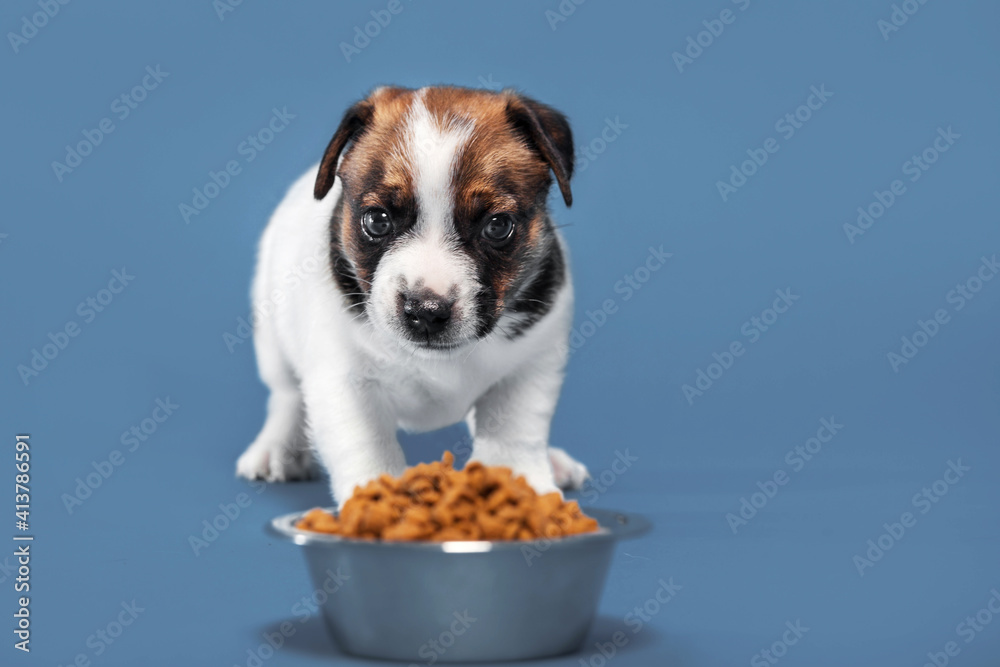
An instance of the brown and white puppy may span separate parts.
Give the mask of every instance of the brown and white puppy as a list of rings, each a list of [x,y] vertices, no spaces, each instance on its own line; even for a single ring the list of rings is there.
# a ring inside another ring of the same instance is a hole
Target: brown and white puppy
[[[440,87],[413,90],[385,86],[348,109],[318,165],[301,177],[278,207],[262,237],[252,299],[273,305],[271,314],[255,323],[255,346],[262,379],[271,391],[265,425],[237,463],[238,475],[277,481],[310,475],[315,453],[329,471],[334,499],[343,502],[358,485],[385,473],[397,475],[406,467],[396,429],[428,431],[466,419],[474,436],[472,459],[510,467],[541,492],[582,485],[587,470],[561,450],[548,446],[550,424],[562,383],[572,311],[572,293],[565,248],[546,209],[553,174],[566,205],[570,205],[573,146],[570,128],[563,114],[516,93]]]

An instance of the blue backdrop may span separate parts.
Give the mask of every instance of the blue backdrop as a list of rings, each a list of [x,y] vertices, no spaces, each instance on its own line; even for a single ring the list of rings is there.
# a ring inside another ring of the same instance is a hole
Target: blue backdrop
[[[15,434],[30,433],[31,655],[14,649],[15,543],[0,549],[0,607],[7,620],[3,664],[224,665],[345,663],[301,599],[312,590],[296,550],[263,536],[262,525],[274,515],[326,502],[324,483],[256,487],[233,477],[234,461],[261,425],[265,395],[244,330],[256,240],[285,188],[320,155],[345,107],[377,84],[515,87],[569,114],[579,149],[572,210],[551,198],[571,249],[577,296],[575,343],[552,440],[586,462],[596,478],[581,502],[644,513],[657,524],[652,535],[620,547],[585,651],[549,664],[706,666],[748,664],[994,667],[1000,659],[1000,547],[998,500],[1000,237],[994,208],[998,152],[998,7],[987,0],[622,2],[557,0],[479,3],[380,0],[352,3],[14,1],[1,9],[5,215],[0,223],[2,472],[9,534],[14,535]],[[464,441],[464,429],[404,438],[409,461],[428,460]],[[273,656],[261,647],[266,635],[288,619],[297,630]],[[217,519],[239,501],[238,517]]]

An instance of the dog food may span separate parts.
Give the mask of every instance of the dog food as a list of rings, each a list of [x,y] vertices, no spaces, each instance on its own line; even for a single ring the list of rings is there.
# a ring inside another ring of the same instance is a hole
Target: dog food
[[[442,461],[417,465],[405,471],[398,479],[385,474],[363,487],[358,486],[336,516],[317,508],[307,513],[296,526],[301,529],[356,538],[402,541],[505,540],[532,540],[540,538],[552,538],[597,531],[598,521],[584,515],[576,501],[564,501],[557,492],[539,496],[523,477],[514,477],[509,468],[487,466],[472,461],[462,470],[453,469],[454,456],[446,451]]]

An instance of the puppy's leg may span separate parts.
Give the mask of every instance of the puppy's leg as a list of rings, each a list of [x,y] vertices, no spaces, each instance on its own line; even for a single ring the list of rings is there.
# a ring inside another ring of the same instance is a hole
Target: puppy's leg
[[[315,478],[318,470],[302,429],[303,410],[301,396],[297,388],[280,387],[272,389],[268,402],[266,421],[257,437],[237,461],[237,474],[248,479],[262,479],[273,482],[288,481]]]
[[[304,413],[300,389],[275,340],[270,322],[264,321],[256,328],[254,340],[261,377],[270,390],[265,423],[257,437],[237,461],[237,474],[248,479],[263,479],[269,481],[285,481],[310,478],[316,476],[317,468],[303,430]]]
[[[472,458],[488,465],[500,465],[510,467],[516,475],[523,475],[539,494],[558,490],[548,445],[549,430],[562,382],[562,363],[557,357],[532,364],[494,386],[476,402],[474,418],[474,440]]]
[[[329,473],[333,498],[340,504],[350,497],[356,485],[363,485],[384,473],[396,476],[401,475],[406,466],[404,454],[396,438],[396,425],[375,383],[364,383],[357,386],[335,369],[314,368],[302,385],[314,449]]]
[[[589,472],[584,464],[576,460],[563,449],[549,446],[548,455],[552,468],[554,481],[559,488],[565,490],[574,490],[582,488],[585,482],[590,476]],[[470,433],[476,434],[475,408],[473,408],[467,416],[465,420]]]
[[[555,483],[560,488],[566,490],[573,490],[582,488],[586,480],[590,476],[586,466],[573,458],[563,449],[555,447],[548,447],[548,453],[550,462],[552,466]]]

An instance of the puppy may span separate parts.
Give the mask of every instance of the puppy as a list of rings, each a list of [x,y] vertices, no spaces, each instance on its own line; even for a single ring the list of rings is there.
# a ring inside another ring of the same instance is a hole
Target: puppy
[[[272,302],[272,313],[256,321],[253,338],[261,377],[270,390],[265,425],[236,464],[241,477],[281,481],[312,476],[316,457],[328,469],[334,499],[343,503],[357,486],[385,473],[398,476],[406,467],[396,430],[428,431],[466,419],[473,436],[472,460],[509,467],[541,493],[583,485],[587,469],[547,441],[563,378],[571,323],[572,291],[565,247],[546,208],[553,174],[566,205],[570,205],[573,145],[570,127],[562,113],[518,94],[436,86],[415,90],[383,86],[347,111],[320,161],[293,185],[263,232],[252,293],[253,303]]]

